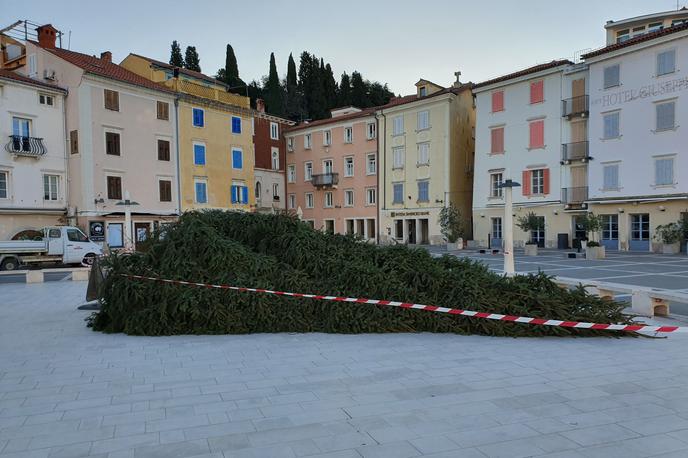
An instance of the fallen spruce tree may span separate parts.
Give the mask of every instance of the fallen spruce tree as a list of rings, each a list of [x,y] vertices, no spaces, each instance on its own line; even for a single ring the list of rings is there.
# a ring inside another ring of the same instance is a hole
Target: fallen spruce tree
[[[377,333],[382,332],[445,332],[502,336],[629,335],[605,331],[532,325],[365,304],[332,302],[226,290],[201,288],[131,279],[124,275],[139,275],[159,278],[294,292],[403,301],[502,314],[599,323],[630,323],[629,318],[622,313],[623,304],[587,294],[582,287],[570,290],[560,288],[543,273],[507,278],[494,273],[481,263],[449,256],[434,258],[425,250],[398,246],[379,247],[348,236],[322,233],[291,216],[217,211],[188,212],[163,233],[153,234],[143,253],[109,256],[103,262],[109,273],[100,289],[102,307],[87,320],[95,330],[141,335],[207,334],[274,332]]]

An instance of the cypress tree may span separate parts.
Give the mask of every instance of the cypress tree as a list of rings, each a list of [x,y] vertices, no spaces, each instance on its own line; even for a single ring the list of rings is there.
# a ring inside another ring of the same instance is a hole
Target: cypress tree
[[[194,71],[201,72],[200,59],[195,47],[196,46],[187,46],[185,53],[185,68]]]
[[[353,105],[357,107],[364,108],[371,106],[369,98],[367,92],[367,87],[360,73],[356,71],[354,71],[351,76],[351,101]]]
[[[351,90],[350,77],[345,71],[341,76],[341,78],[338,90],[338,106],[341,107],[349,106],[352,104],[351,97]]]
[[[280,116],[283,115],[283,99],[282,88],[277,71],[274,53],[271,53],[270,58],[269,73],[268,78],[264,87],[264,96],[266,104],[266,109],[269,113]]]
[[[171,45],[171,53],[169,61],[169,64],[178,67],[184,67],[184,61],[179,44],[175,39]]]
[[[287,72],[287,77],[286,81],[288,90],[291,87],[296,87],[298,83],[297,82],[297,78],[296,65],[291,52],[288,59]]]
[[[323,83],[324,93],[326,101],[326,106],[329,111],[337,106],[337,84],[335,80],[333,72],[330,64],[329,63],[325,65],[323,76]]]
[[[284,115],[294,121],[300,121],[304,119],[303,100],[302,94],[299,88],[297,77],[296,65],[292,55],[290,52],[287,68],[287,74],[285,88],[286,92],[285,97],[285,104]]]
[[[238,64],[233,48],[230,44],[227,44],[226,51],[225,73],[226,83],[232,87],[242,85],[243,83],[239,76]]]

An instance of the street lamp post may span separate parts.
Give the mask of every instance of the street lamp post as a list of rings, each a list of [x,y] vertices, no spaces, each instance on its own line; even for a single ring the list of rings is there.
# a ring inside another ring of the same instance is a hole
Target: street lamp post
[[[510,179],[508,179],[498,186],[503,189],[505,198],[503,231],[504,239],[504,273],[508,276],[512,276],[515,274],[515,270],[513,248],[513,203],[512,192],[514,187],[519,187],[520,184]]]
[[[125,191],[124,200],[116,203],[115,205],[124,206],[124,224],[125,228],[124,233],[124,249],[129,252],[134,250],[133,243],[131,215],[131,206],[136,205],[140,203],[130,200],[130,195],[128,191]]]

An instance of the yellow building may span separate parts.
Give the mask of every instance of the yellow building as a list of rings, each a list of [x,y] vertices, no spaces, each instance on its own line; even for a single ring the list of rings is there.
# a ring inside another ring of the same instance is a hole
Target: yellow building
[[[204,74],[174,67],[166,63],[131,53],[122,61],[121,66],[150,80],[163,84],[176,92],[177,128],[180,202],[182,211],[193,209],[210,208],[252,210],[255,206],[253,187],[254,179],[254,156],[252,131],[253,115],[248,98],[228,92],[224,84]],[[157,109],[165,111],[164,106]],[[158,116],[167,116],[164,112]]]

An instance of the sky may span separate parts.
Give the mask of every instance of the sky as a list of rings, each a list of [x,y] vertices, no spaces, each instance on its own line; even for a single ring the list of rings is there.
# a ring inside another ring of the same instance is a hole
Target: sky
[[[300,53],[306,50],[331,63],[337,80],[342,72],[358,71],[367,79],[387,83],[395,94],[413,94],[415,82],[423,78],[444,86],[454,82],[454,72],[462,71],[461,81],[478,82],[558,58],[572,58],[577,51],[601,47],[605,42],[604,22],[655,12],[676,9],[676,0],[577,0],[570,2],[547,0],[476,1],[454,0],[395,1],[383,0],[244,0],[119,0],[115,1],[37,0],[18,2],[0,1],[0,28],[21,18],[40,23],[51,23],[66,34],[62,45],[76,51],[97,55],[106,50],[113,52],[113,61],[119,62],[131,52],[168,61],[172,39],[180,42],[183,51],[189,44],[197,47],[203,72],[212,76],[224,65],[226,44],[232,44],[237,58],[241,78],[248,82],[268,74],[270,52],[275,52],[279,75],[284,78],[289,53],[293,53],[297,63]]]

